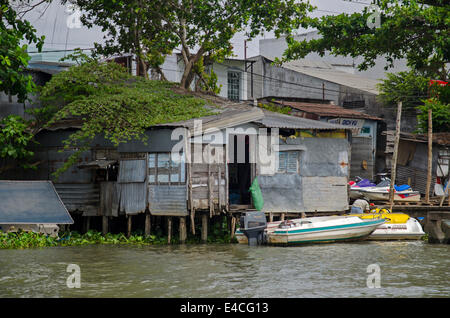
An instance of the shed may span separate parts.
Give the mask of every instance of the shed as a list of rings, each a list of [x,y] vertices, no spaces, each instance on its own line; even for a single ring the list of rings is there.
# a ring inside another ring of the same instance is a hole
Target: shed
[[[65,206],[61,200],[51,181],[22,181],[0,180],[0,230],[7,231],[13,227],[17,229],[21,228],[41,231],[54,225],[59,224],[73,224],[73,221]]]
[[[414,134],[401,132],[398,147],[398,155],[396,173],[396,184],[408,184],[415,190],[424,195],[426,192],[427,172],[428,166],[428,139],[427,134]],[[433,133],[432,164],[432,179],[430,191],[430,195],[443,195],[443,185],[449,181],[450,177],[449,173],[450,159],[450,133]],[[387,142],[386,153],[392,156],[395,131],[387,131],[382,133],[386,136]]]

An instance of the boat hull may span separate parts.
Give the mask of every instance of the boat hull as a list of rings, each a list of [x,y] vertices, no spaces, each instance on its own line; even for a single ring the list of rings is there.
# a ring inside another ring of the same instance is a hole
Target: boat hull
[[[379,225],[383,224],[387,220],[378,219],[374,220],[353,223],[325,226],[321,226],[314,228],[296,228],[285,230],[277,230],[271,233],[268,233],[268,243],[272,245],[290,245],[314,243],[324,243],[339,242],[363,240],[369,236]]]
[[[420,240],[425,234],[420,224],[417,220],[413,218],[409,218],[407,222],[403,223],[398,223],[394,224],[390,223],[386,223],[377,227],[375,231],[366,239],[371,240]]]
[[[398,193],[398,192],[394,194],[394,201],[411,202],[416,202],[420,201],[420,193],[417,191],[410,191],[412,192]],[[364,199],[371,201],[388,201],[389,199],[389,193],[387,192],[366,191],[361,193]]]

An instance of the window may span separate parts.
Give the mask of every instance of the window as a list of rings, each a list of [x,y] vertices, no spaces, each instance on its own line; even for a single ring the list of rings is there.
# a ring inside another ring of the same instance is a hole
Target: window
[[[184,155],[181,156],[181,160],[177,162],[171,159],[171,153],[149,153],[148,155],[149,183],[154,184],[184,184],[186,180],[185,164]]]
[[[279,154],[279,160],[277,172],[280,173],[298,173],[299,171],[299,151],[280,151]]]
[[[228,73],[228,99],[238,101],[240,100],[240,80],[241,72],[231,71],[229,72]]]

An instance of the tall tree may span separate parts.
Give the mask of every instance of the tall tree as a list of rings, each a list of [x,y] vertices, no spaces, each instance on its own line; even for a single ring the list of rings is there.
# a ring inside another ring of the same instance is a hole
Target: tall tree
[[[182,88],[188,89],[193,81],[194,77],[203,67],[196,67],[197,63],[205,65],[212,60],[220,59],[232,54],[231,38],[237,33],[245,30],[248,37],[252,38],[264,31],[274,30],[277,35],[289,32],[299,27],[311,6],[306,3],[293,0],[263,0],[259,1],[243,0],[153,0],[147,1],[135,0],[131,1],[107,0],[74,0],[84,12],[81,21],[88,26],[99,25],[108,33],[108,39],[105,45],[101,47],[97,45],[98,52],[105,53],[121,53],[130,52],[137,55],[140,61],[146,61],[154,67],[159,67],[164,60],[164,56],[177,47],[181,52],[184,63],[184,69],[180,84]]]
[[[44,36],[40,37],[36,36],[36,31],[29,21],[19,18],[15,9],[8,0],[0,0],[0,91],[11,96],[17,96],[19,102],[24,102],[27,98],[28,94],[33,91],[35,86],[30,75],[23,74],[29,63],[30,57],[27,52],[28,44],[34,43],[40,52],[42,48]]]
[[[167,29],[167,26],[160,17],[170,15],[163,1],[130,0],[73,0],[72,2],[81,8],[83,13],[81,17],[81,22],[86,26],[91,27],[95,25],[100,26],[105,33],[105,41],[104,45],[96,43],[95,46],[96,50],[95,53],[99,55],[110,56],[116,54],[130,53],[136,57],[138,76],[146,77],[150,65],[159,72],[161,76],[164,76],[159,66],[164,62],[163,56],[170,53],[177,44],[176,39]],[[63,4],[69,0],[62,0]]]
[[[308,41],[297,42],[292,35],[287,37],[288,47],[282,59],[287,60],[302,58],[311,52],[317,52],[322,55],[328,51],[332,54],[355,57],[363,57],[363,62],[358,66],[360,70],[365,70],[374,65],[377,57],[385,56],[388,62],[386,69],[393,66],[394,60],[406,58],[409,66],[415,70],[440,74],[441,79],[445,80],[448,76],[446,66],[450,59],[450,30],[449,26],[450,12],[450,3],[446,0],[373,0],[375,6],[363,8],[362,12],[350,14],[345,13],[334,16],[326,16],[319,18],[311,18],[306,22],[308,26],[316,28],[322,37]],[[377,16],[379,17],[379,23],[374,23]]]

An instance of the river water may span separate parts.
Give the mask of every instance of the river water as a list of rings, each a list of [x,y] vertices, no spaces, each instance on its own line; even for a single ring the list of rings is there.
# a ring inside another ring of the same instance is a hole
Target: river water
[[[399,242],[364,242],[314,245],[295,247],[249,247],[245,245],[126,246],[103,245],[16,250],[0,250],[0,297],[200,297],[217,297],[221,298],[236,297],[281,297],[285,298],[296,297],[450,297],[450,245],[434,245],[419,241]],[[68,264],[77,264],[80,270],[80,288],[67,288],[67,281],[74,282],[72,274],[77,272],[67,272]],[[379,268],[379,285],[374,275],[378,274],[373,268]]]

